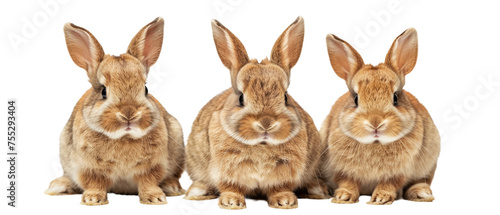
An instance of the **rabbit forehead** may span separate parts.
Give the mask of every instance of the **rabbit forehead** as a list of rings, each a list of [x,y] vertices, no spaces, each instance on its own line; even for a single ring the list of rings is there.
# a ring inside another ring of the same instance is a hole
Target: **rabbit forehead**
[[[146,69],[142,63],[136,58],[128,54],[123,54],[119,56],[108,56],[102,61],[100,65],[97,73],[98,79],[101,84],[106,86],[113,85],[130,88],[136,86],[143,86],[145,82],[147,77],[146,73]]]
[[[366,94],[365,97],[370,96],[380,96],[388,94],[391,95],[396,91],[401,90],[402,87],[400,77],[392,70],[388,67],[383,64],[380,64],[376,66],[366,65],[359,70],[353,77],[351,81],[352,87],[356,93],[360,94]]]
[[[277,90],[284,91],[288,88],[288,81],[286,72],[280,67],[274,64],[270,63],[265,59],[262,63],[249,63],[240,70],[237,75],[237,87],[241,92],[252,91],[259,91],[257,93],[264,93]]]

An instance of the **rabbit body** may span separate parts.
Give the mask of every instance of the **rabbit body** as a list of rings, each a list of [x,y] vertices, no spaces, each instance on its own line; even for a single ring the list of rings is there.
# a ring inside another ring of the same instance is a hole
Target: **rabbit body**
[[[297,198],[294,192],[308,198],[327,198],[327,187],[318,176],[322,159],[322,153],[327,147],[320,141],[318,132],[311,118],[286,91],[289,84],[290,68],[298,61],[303,37],[303,21],[300,16],[280,37],[273,48],[271,60],[249,60],[242,44],[234,35],[217,21],[213,21],[214,37],[219,55],[222,61],[231,71],[232,88],[228,89],[215,97],[204,106],[194,122],[186,149],[187,171],[194,182],[186,193],[186,199],[200,200],[219,197],[219,207],[227,209],[241,209],[246,207],[245,196],[266,198],[270,207],[281,208],[297,208]]]
[[[182,130],[178,121],[166,111],[163,107],[148,91],[145,85],[149,69],[158,59],[162,44],[164,23],[162,18],[157,18],[142,29],[134,38],[130,44],[127,53],[117,56],[106,55],[95,37],[85,29],[69,23],[64,27],[68,49],[74,62],[86,70],[92,87],[83,95],[76,105],[71,116],[61,134],[60,141],[60,157],[64,175],[52,181],[46,193],[54,195],[82,193],[82,205],[100,205],[108,203],[107,192],[126,194],[138,194],[142,204],[166,204],[166,195],[180,195],[184,193],[179,181],[184,165],[184,148]]]
[[[325,176],[334,194],[332,202],[339,203],[353,203],[358,201],[359,195],[371,195],[370,204],[390,204],[399,197],[415,201],[430,201],[434,200],[430,186],[436,169],[440,148],[440,137],[438,131],[425,107],[411,94],[403,89],[406,75],[411,72],[416,63],[417,51],[417,35],[415,29],[408,29],[395,40],[387,55],[385,62],[375,66],[364,63],[360,55],[348,43],[333,35],[327,35],[328,50],[332,67],[338,76],[346,81],[349,91],[336,101],[324,122],[320,131],[322,141],[328,144],[328,157],[324,167]]]

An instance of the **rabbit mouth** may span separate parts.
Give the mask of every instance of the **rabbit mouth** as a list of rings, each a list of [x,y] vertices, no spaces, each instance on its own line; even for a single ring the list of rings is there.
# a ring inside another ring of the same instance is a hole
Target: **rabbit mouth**
[[[124,124],[123,125],[123,130],[127,132],[131,132],[133,129],[137,128],[136,123],[133,123],[129,122]]]
[[[376,129],[375,130],[371,132],[371,135],[375,138],[380,138],[381,135],[382,137],[383,133]]]
[[[384,141],[387,137],[384,132],[385,131],[380,131],[379,129],[375,129],[373,130],[372,130],[368,136],[372,138],[374,141],[374,143],[377,143],[386,142]]]
[[[262,139],[269,139],[270,138],[270,134],[268,132],[264,132],[261,136],[262,136]]]
[[[265,132],[263,134],[262,132],[256,140],[255,138],[255,142],[260,144],[261,145],[266,145],[268,144],[273,145],[277,145],[287,141],[279,139],[278,139],[271,133]]]
[[[269,133],[267,132],[266,132],[260,135],[261,137],[260,139],[262,140],[261,144],[264,143],[264,144],[268,141],[274,140],[273,139]]]

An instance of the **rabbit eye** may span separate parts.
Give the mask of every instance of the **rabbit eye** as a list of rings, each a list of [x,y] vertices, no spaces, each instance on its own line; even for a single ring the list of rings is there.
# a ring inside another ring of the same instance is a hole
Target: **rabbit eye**
[[[146,85],[145,87],[145,94],[147,97],[148,93],[148,89]]]
[[[102,98],[104,99],[108,98],[107,97],[106,87],[104,85],[103,88],[101,92]]]
[[[239,104],[242,108],[244,105],[244,98],[242,93],[239,97]]]
[[[398,97],[396,93],[394,93],[393,98],[393,104],[394,106],[398,105]]]
[[[355,94],[354,97],[354,101],[356,108],[358,105],[358,94]]]

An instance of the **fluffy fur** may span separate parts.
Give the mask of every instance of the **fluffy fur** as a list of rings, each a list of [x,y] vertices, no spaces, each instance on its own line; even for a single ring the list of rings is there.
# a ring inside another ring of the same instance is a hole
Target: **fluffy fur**
[[[370,204],[390,204],[402,194],[405,199],[416,201],[430,201],[434,199],[430,187],[434,174],[440,149],[440,136],[429,114],[423,105],[411,94],[403,89],[405,77],[415,66],[417,57],[417,32],[413,29],[408,29],[395,40],[387,55],[385,63],[374,66],[364,64],[362,58],[348,43],[333,35],[327,35],[328,52],[333,69],[337,75],[346,81],[349,91],[337,100],[323,124],[320,133],[322,141],[328,145],[328,162],[325,162],[324,169],[334,194],[332,202],[339,203],[353,203],[358,201],[359,195],[371,195]]]
[[[303,40],[304,28],[303,19],[300,17],[283,32],[275,43],[270,60],[257,61],[249,59],[243,45],[232,33],[215,19],[212,23],[215,44],[222,63],[230,70],[232,87],[218,95],[202,108],[193,124],[186,149],[187,171],[194,182],[186,193],[186,199],[199,200],[215,198],[219,197],[219,207],[227,209],[245,209],[245,196],[266,198],[270,207],[281,208],[296,208],[298,204],[295,192],[310,198],[327,198],[327,186],[317,177],[322,159],[321,153],[327,147],[319,140],[319,134],[310,116],[287,93],[290,77],[290,69],[295,65],[299,58]]]
[[[63,130],[60,139],[60,156],[64,175],[52,181],[46,193],[52,195],[83,193],[81,203],[87,205],[100,205],[108,203],[107,192],[126,194],[138,194],[142,204],[166,204],[166,195],[180,195],[184,193],[178,181],[184,167],[184,148],[182,130],[177,120],[169,114],[152,95],[146,94],[145,83],[149,67],[157,61],[162,45],[164,20],[158,17],[139,31],[130,44],[127,53],[117,56],[105,55],[103,49],[93,35],[85,29],[69,23],[64,26],[64,30],[69,53],[76,64],[86,70],[92,86],[77,103],[69,120]],[[106,87],[106,98],[101,94]]]

